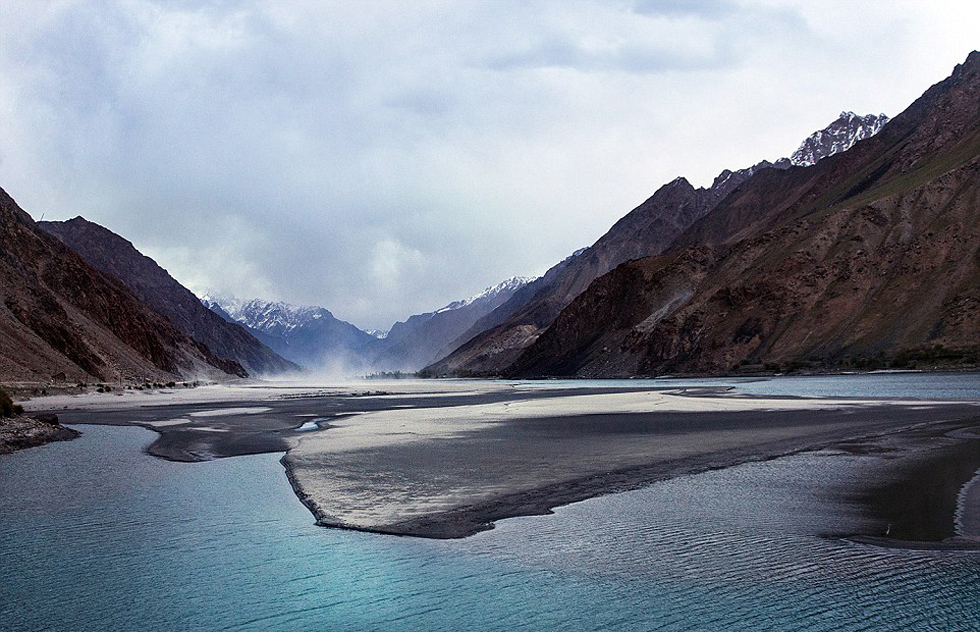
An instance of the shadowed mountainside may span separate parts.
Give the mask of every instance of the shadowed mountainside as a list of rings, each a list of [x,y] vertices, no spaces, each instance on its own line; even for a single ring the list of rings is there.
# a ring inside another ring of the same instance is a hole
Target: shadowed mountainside
[[[207,346],[191,339],[137,299],[118,280],[99,271],[57,239],[43,232],[6,192],[0,189],[0,323],[0,380],[11,382],[150,380],[170,379],[174,377],[209,378],[229,374],[243,376],[248,374],[236,361],[217,358]]]
[[[763,161],[749,168],[733,171],[725,170],[717,176],[709,188],[695,188],[682,176],[663,186],[647,200],[621,219],[591,247],[578,252],[552,268],[547,274],[475,326],[457,341],[457,347],[451,354],[424,369],[426,375],[492,375],[501,372],[518,358],[526,347],[531,346],[566,306],[595,280],[624,262],[662,253],[681,235],[745,182],[758,174],[769,172],[779,173],[791,168],[795,161],[816,163],[834,153],[847,150],[855,141],[872,136],[888,120],[884,115],[860,117],[845,111],[826,128],[807,138],[791,159],[783,158],[773,163]]]
[[[206,345],[218,356],[237,360],[251,375],[270,374],[301,370],[298,366],[282,358],[247,332],[243,327],[228,322],[201,304],[200,300],[154,261],[140,253],[128,240],[101,226],[80,217],[61,222],[39,222],[38,227],[55,236],[101,271],[118,279],[141,301],[164,317],[185,334]]]
[[[873,137],[810,167],[760,171],[684,232],[666,254],[628,262],[590,284],[505,373],[514,376],[549,375],[610,376],[683,372],[726,373],[745,365],[866,366],[885,362],[898,366],[938,359],[977,363],[980,346],[980,53],[974,52],[949,78],[933,87]]]

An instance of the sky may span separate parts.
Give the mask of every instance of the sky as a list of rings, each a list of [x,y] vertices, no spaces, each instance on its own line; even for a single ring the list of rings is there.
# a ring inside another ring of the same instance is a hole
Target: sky
[[[194,291],[322,306],[363,328],[388,329],[392,323],[471,295],[510,276],[537,276],[573,251],[591,244],[621,217],[678,175],[706,187],[719,172],[789,155],[808,134],[829,124],[843,110],[894,116],[980,46],[980,4],[970,1],[571,0],[311,1],[0,0],[0,184],[34,219],[65,219],[81,215],[122,235]]]

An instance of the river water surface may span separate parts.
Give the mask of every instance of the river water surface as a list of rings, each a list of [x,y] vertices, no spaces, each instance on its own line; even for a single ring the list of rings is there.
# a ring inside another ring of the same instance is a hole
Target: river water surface
[[[872,527],[842,491],[861,472],[862,456],[825,452],[798,455],[673,479],[636,491],[602,497],[557,509],[554,515],[503,520],[494,529],[463,540],[438,541],[321,529],[292,493],[276,455],[247,456],[193,464],[166,462],[143,452],[156,435],[139,428],[84,426],[81,439],[16,453],[0,459],[0,629],[7,631],[375,630],[980,630],[980,553],[898,551],[857,544],[839,536]]]

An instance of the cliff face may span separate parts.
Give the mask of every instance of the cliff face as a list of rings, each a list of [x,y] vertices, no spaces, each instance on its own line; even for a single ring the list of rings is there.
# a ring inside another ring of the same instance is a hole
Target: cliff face
[[[973,53],[947,80],[935,85],[874,137],[810,167],[763,171],[752,177],[678,238],[667,255],[629,262],[595,281],[506,372],[511,375],[626,375],[674,372],[728,372],[745,364],[800,363],[819,366],[872,361],[904,362],[937,354],[977,362],[980,334],[980,53]]]
[[[40,230],[32,219],[0,188],[0,307],[0,380],[11,382],[26,381],[49,381],[54,377],[65,380],[168,379],[175,377],[211,377],[228,374],[245,375],[243,368],[236,362],[218,358],[204,345],[190,339],[158,314],[141,303],[117,280],[97,270],[61,242]]]
[[[101,271],[120,280],[139,300],[164,317],[185,334],[205,345],[219,357],[235,360],[251,374],[272,374],[299,370],[298,366],[282,358],[258,341],[241,326],[229,323],[203,305],[195,295],[181,285],[153,260],[141,254],[129,241],[101,226],[79,217],[63,222],[39,222],[38,226],[64,243]]]

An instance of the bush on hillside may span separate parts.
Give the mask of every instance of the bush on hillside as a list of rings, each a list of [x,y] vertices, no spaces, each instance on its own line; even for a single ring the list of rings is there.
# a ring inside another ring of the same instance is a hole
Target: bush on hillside
[[[14,404],[8,394],[0,388],[0,418],[10,417],[24,413],[23,412],[23,408],[19,405]]]

